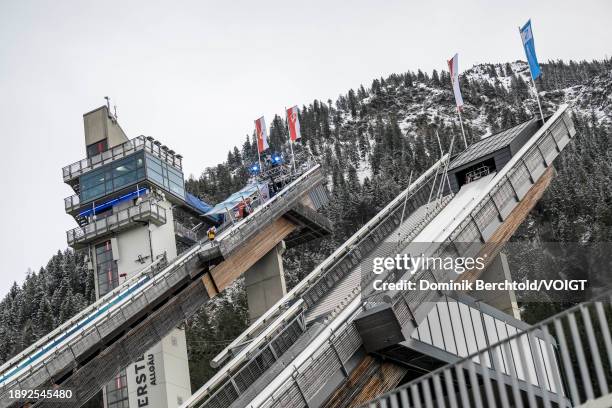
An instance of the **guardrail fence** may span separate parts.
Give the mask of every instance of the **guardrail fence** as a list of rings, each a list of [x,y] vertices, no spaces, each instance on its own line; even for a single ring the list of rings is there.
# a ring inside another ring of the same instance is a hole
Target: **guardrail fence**
[[[575,306],[523,331],[517,333],[454,363],[434,371],[364,405],[363,408],[446,407],[545,407],[612,406],[612,396],[609,391],[612,386],[612,345],[610,327],[612,320],[611,291],[592,300]]]

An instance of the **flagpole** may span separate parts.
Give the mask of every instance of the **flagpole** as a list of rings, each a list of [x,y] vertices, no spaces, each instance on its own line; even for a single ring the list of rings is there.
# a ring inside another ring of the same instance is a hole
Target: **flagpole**
[[[531,65],[530,67],[530,76],[533,89],[534,94],[535,92],[536,99],[541,117],[542,122],[544,125],[544,118],[538,91],[533,76],[531,69]],[[519,25],[518,30],[519,30],[519,34],[521,37],[521,41],[523,42],[523,46],[525,50],[528,66],[530,63],[529,57],[527,54],[527,50],[524,42],[523,41],[523,40],[521,28]]]
[[[441,143],[441,142],[438,131],[436,128],[436,133],[437,139],[439,146],[441,158],[443,155],[443,149]]]
[[[296,170],[295,162],[295,158],[293,148],[293,142],[294,141],[290,140],[290,146],[292,158],[292,164],[294,173]]]
[[[295,161],[295,157],[293,147],[293,141],[291,138],[290,120],[291,120],[288,115],[287,118],[287,122],[289,134],[290,146],[291,153],[292,159],[292,163],[294,174],[296,170]],[[285,113],[287,116],[287,110],[285,106]]]
[[[461,108],[459,107],[457,107],[458,117],[459,115],[460,125],[461,129],[464,143],[466,150],[468,146],[464,129],[461,112]]]
[[[461,112],[461,107],[464,106],[459,84],[458,61],[458,52],[448,61],[449,71],[450,77],[456,104],[457,111],[459,118],[465,149],[468,147],[467,141],[463,124]]]
[[[532,86],[533,86],[533,90],[535,94],[539,110],[541,117],[542,122],[544,125],[544,118],[538,91],[534,80],[532,76],[531,78]]]
[[[448,157],[443,169],[441,182],[436,196],[436,200],[438,200],[441,196],[443,192],[443,188],[441,188],[444,183],[444,178],[448,178],[447,175],[453,150],[454,142],[456,137],[456,133],[454,131],[449,148]]]
[[[256,141],[258,157],[259,171],[260,175],[261,174],[263,169],[262,169],[260,153],[259,142],[259,134],[257,130],[257,125],[256,128]]]
[[[259,141],[257,144],[258,157],[259,171],[260,175],[261,174],[263,169],[262,170],[261,159],[259,149]]]

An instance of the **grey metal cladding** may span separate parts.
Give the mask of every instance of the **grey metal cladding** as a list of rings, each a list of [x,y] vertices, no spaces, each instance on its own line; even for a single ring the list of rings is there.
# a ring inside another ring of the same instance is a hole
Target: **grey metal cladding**
[[[109,337],[115,332],[121,328],[125,322],[125,318],[121,309],[117,309],[108,315],[100,322],[96,324],[99,332],[102,339]]]
[[[139,292],[132,297],[127,303],[122,306],[123,314],[127,322],[128,321],[141,313],[145,309],[148,304],[146,297],[143,292]]]
[[[402,328],[398,318],[390,304],[380,304],[358,316],[354,321],[366,351],[370,352],[374,352],[379,350],[406,340],[402,332]]]
[[[27,390],[30,389],[34,389],[40,386],[46,382],[52,375],[48,371],[45,363],[40,364],[31,371],[29,376],[19,381],[19,388]],[[2,397],[0,395],[0,400]]]
[[[535,120],[533,119],[516,126],[485,138],[471,145],[452,161],[448,171],[453,170],[471,162],[477,159],[493,153],[507,146],[511,145],[513,141],[517,138],[517,142],[523,141],[520,143],[516,143],[516,145],[520,144],[522,146],[526,140],[522,141],[522,137],[516,138],[520,135],[525,134],[530,137],[530,132],[521,133],[528,128],[530,124],[536,124]]]
[[[70,348],[64,348],[46,359],[45,363],[47,366],[47,371],[52,375],[56,375],[62,372],[68,368],[75,365],[74,360],[74,356]]]
[[[73,351],[76,356],[82,357],[86,351],[91,349],[97,345],[101,341],[100,335],[96,327],[92,326],[84,331],[80,337],[78,337],[69,344],[69,346]]]

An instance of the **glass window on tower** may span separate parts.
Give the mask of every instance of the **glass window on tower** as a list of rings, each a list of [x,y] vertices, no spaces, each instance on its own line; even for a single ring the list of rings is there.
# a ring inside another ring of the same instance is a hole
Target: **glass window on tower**
[[[87,202],[98,198],[119,190],[144,179],[144,158],[142,152],[139,154],[135,154],[121,160],[112,162],[100,168],[81,176],[80,181],[80,198],[81,202]]]
[[[119,285],[119,280],[117,262],[113,259],[111,241],[109,240],[101,244],[96,245],[95,249],[96,255],[96,269],[98,284],[98,294],[100,298]]]
[[[171,166],[167,163],[152,155],[148,154],[146,156],[147,178],[166,190],[181,198],[185,198],[184,182],[183,173],[179,170]]]
[[[122,370],[112,381],[107,384],[106,388],[106,392],[107,408],[129,408],[128,391],[127,384],[126,371]]]

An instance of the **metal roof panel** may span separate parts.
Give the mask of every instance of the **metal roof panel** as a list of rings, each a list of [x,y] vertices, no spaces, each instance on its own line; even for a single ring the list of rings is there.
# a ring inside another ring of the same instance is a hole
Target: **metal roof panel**
[[[524,130],[535,120],[533,119],[530,120],[496,134],[489,136],[471,145],[457,156],[450,164],[449,171],[455,169],[501,149],[507,146]]]

